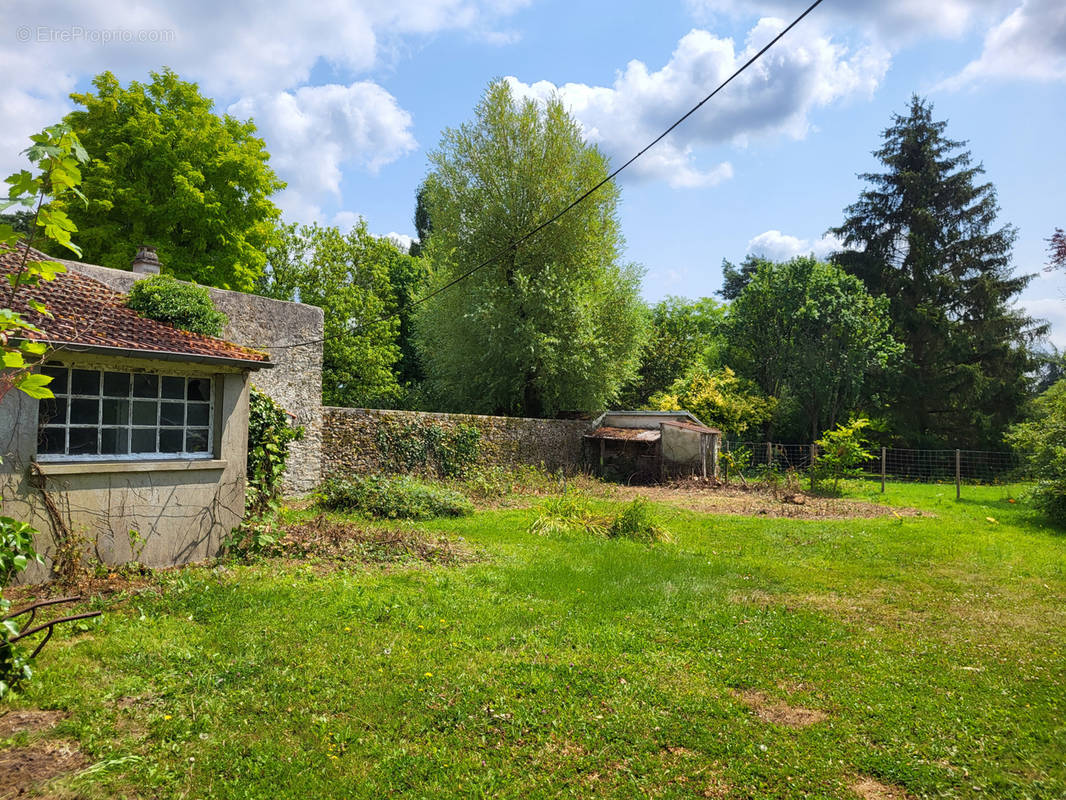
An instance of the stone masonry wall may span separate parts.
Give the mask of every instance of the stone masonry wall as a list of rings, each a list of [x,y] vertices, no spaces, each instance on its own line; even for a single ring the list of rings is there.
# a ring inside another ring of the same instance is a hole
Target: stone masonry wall
[[[224,339],[269,353],[273,368],[261,370],[252,375],[252,384],[268,394],[294,416],[296,424],[305,426],[305,438],[291,444],[283,486],[287,493],[309,492],[317,485],[321,472],[321,393],[323,312],[321,308],[305,304],[281,301],[240,292],[210,288],[209,292],[216,307],[228,316],[229,321],[221,335]],[[145,275],[77,262],[67,261],[69,267],[101,282],[117,292],[128,293],[133,284]],[[314,343],[293,347],[287,345],[306,341]]]
[[[481,432],[481,463],[486,465],[511,466],[523,464],[542,465],[548,469],[575,470],[581,468],[582,450],[582,436],[591,424],[587,420],[554,420],[386,410],[323,407],[322,442],[322,478],[338,475],[367,474],[379,471],[377,439],[377,429],[382,423],[398,425],[438,425],[447,430],[461,424],[472,425]]]

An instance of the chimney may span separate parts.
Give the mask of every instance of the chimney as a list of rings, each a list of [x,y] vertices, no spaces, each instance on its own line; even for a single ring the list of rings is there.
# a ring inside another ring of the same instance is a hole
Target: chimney
[[[145,274],[160,274],[160,263],[154,247],[146,246],[143,245],[138,247],[137,253],[131,264],[131,269],[134,273]]]

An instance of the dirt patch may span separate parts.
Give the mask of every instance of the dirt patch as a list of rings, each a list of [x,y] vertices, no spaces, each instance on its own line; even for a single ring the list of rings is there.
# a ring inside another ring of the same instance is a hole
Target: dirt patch
[[[88,763],[75,742],[43,740],[24,747],[17,747],[0,750],[0,800],[8,800],[25,794],[30,788],[62,775],[82,769]]]
[[[864,778],[851,786],[853,792],[864,800],[910,800],[911,796],[900,788],[887,785],[870,778]]]
[[[823,711],[789,705],[783,701],[772,698],[762,692],[750,690],[739,694],[739,699],[761,719],[766,722],[796,728],[804,728],[822,721],[828,717]]]
[[[463,543],[454,541],[444,536],[415,529],[394,529],[362,526],[347,522],[334,521],[325,515],[319,515],[311,520],[286,526],[280,529],[278,541],[270,549],[269,554],[285,557],[297,557],[318,556],[338,562],[387,563],[418,561],[439,564],[451,564],[476,560],[472,549]]]
[[[70,715],[66,712],[53,710],[13,710],[0,714],[0,739],[9,738],[19,733],[25,732],[32,733],[51,729],[60,721]]]
[[[916,509],[892,507],[856,500],[814,496],[801,493],[775,493],[762,487],[727,486],[701,482],[686,482],[672,485],[629,487],[620,487],[618,495],[624,500],[638,495],[650,501],[669,503],[688,510],[711,513],[782,518],[825,519],[878,518],[885,517],[929,517],[934,515]]]

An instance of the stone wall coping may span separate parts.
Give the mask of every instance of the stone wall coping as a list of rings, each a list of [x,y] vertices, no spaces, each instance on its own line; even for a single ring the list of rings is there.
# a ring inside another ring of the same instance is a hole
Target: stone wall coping
[[[382,415],[393,414],[405,416],[412,415],[422,417],[440,417],[459,418],[492,421],[527,422],[536,423],[569,423],[577,425],[591,426],[595,420],[546,418],[534,418],[476,414],[459,412],[415,411],[399,409],[382,409],[322,406],[322,414],[340,413],[350,415]]]

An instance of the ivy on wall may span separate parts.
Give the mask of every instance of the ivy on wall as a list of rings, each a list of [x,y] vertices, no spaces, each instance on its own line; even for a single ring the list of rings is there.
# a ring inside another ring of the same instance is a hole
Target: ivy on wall
[[[280,493],[280,484],[288,456],[288,444],[303,438],[304,428],[290,425],[288,413],[267,394],[252,386],[249,393],[249,411],[246,500],[245,507],[246,518],[258,517],[273,506]]]
[[[377,428],[376,438],[380,467],[383,472],[396,473],[420,472],[445,477],[458,477],[477,464],[481,451],[481,433],[474,425],[458,424],[449,430],[435,422],[430,424],[382,422]]]

